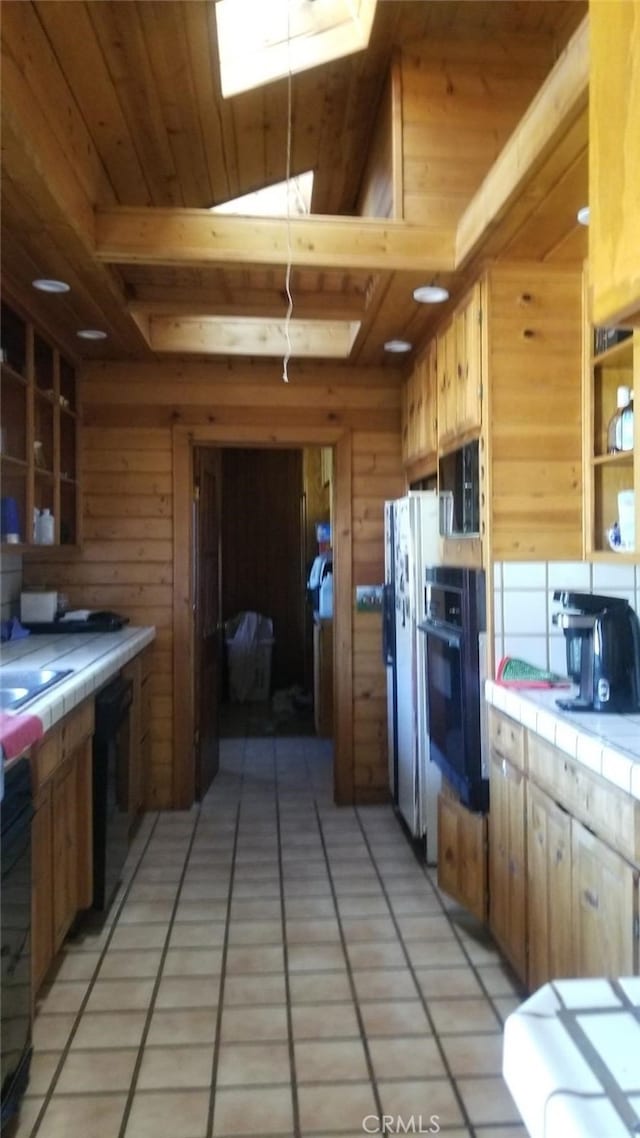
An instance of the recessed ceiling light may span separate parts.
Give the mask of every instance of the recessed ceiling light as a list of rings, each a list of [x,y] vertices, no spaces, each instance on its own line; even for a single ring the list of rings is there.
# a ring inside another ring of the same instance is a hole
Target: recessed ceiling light
[[[65,282],[58,279],[37,279],[32,281],[32,286],[37,290],[49,293],[65,293],[70,291],[70,286]]]
[[[101,330],[95,329],[84,329],[79,331],[75,334],[80,338],[87,340],[103,340],[107,338],[107,333]]]
[[[449,297],[449,293],[447,289],[443,287],[434,285],[424,285],[416,288],[413,292],[413,297],[416,302],[429,304],[445,302]]]
[[[393,353],[402,353],[410,351],[413,345],[409,341],[398,339],[393,339],[384,343],[384,350]]]
[[[582,225],[586,226],[589,224],[590,216],[590,206],[584,206],[578,210],[577,215],[577,221]]]

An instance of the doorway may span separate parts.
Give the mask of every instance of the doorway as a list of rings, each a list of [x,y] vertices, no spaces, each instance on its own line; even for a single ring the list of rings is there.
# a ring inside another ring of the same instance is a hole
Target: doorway
[[[333,737],[333,764],[334,800],[341,804],[353,803],[354,788],[353,747],[353,670],[352,579],[352,433],[339,425],[296,429],[253,426],[247,430],[222,424],[209,423],[191,427],[176,424],[173,430],[173,494],[175,504],[173,546],[173,612],[171,628],[174,704],[173,733],[173,800],[176,808],[190,808],[195,798],[195,738],[196,714],[193,675],[194,647],[194,488],[193,473],[194,453],[199,447],[224,449],[238,447],[238,433],[243,434],[246,446],[260,448],[333,447],[333,544],[335,571],[333,591],[334,672]]]

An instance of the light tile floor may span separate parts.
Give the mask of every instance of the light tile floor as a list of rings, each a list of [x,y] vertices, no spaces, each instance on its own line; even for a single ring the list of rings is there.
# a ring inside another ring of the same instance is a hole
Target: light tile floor
[[[331,745],[313,738],[232,739],[222,741],[220,773],[200,809],[145,816],[131,851],[124,882],[103,928],[86,931],[65,946],[55,978],[39,999],[31,1079],[17,1129],[18,1138],[228,1138],[241,1135],[314,1136],[379,1134],[386,1114],[390,1134],[404,1128],[462,1138],[512,1138],[526,1134],[500,1075],[503,1019],[521,998],[508,970],[482,927],[437,893],[432,872],[418,861],[390,807],[337,808],[332,804]]]

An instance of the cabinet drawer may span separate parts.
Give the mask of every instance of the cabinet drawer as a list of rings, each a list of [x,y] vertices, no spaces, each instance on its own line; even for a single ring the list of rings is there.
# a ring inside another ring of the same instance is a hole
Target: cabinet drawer
[[[43,741],[38,744],[31,752],[31,765],[35,793],[50,778],[62,759],[62,748],[61,727],[56,727],[47,733]]]
[[[525,730],[522,725],[490,706],[488,710],[489,740],[492,750],[499,756],[506,759],[520,770],[525,771],[526,765]]]
[[[550,793],[552,797],[620,853],[640,865],[640,802],[587,769],[554,746],[531,733],[528,742],[528,764],[530,778]]]
[[[85,701],[64,720],[62,726],[62,742],[63,756],[65,757],[73,753],[77,746],[93,733],[94,727],[94,702],[92,698]]]

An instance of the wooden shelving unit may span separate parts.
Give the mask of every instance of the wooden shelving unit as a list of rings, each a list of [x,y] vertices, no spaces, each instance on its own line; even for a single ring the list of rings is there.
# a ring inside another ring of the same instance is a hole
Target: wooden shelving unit
[[[587,556],[593,560],[616,560],[622,563],[638,561],[638,542],[634,551],[615,551],[610,547],[607,532],[618,518],[618,493],[624,489],[635,490],[636,510],[636,536],[638,532],[638,505],[640,482],[640,435],[636,415],[634,445],[634,450],[608,454],[607,449],[607,427],[616,408],[616,393],[619,386],[634,388],[634,378],[640,370],[640,337],[635,333],[601,352],[590,355],[585,380],[583,425],[584,433],[585,535],[585,548]]]
[[[75,370],[73,364],[23,316],[11,306],[2,302],[2,316],[0,377],[1,383],[0,421],[1,433],[0,461],[3,497],[15,498],[18,508],[20,542],[1,544],[6,551],[25,552],[35,548],[40,552],[80,545],[80,489],[78,465],[80,427],[77,406]],[[34,540],[34,510],[50,509],[55,521],[54,546],[37,544]]]

